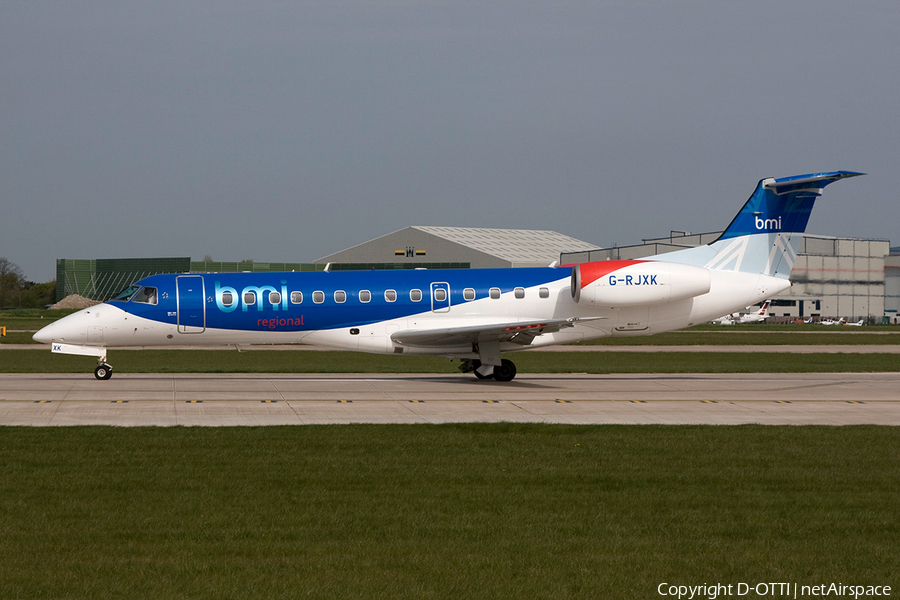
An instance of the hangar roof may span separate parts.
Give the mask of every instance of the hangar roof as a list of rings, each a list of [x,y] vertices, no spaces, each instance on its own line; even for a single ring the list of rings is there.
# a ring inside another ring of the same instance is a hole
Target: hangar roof
[[[548,264],[559,259],[561,253],[597,248],[595,245],[553,231],[539,230],[525,230],[426,226],[414,226],[412,228],[497,257],[515,263],[530,262]]]
[[[427,264],[465,263],[472,267],[526,267],[547,266],[560,259],[560,253],[593,249],[595,245],[551,231],[424,226],[410,226],[316,260],[318,264],[330,263],[371,264],[382,263]]]

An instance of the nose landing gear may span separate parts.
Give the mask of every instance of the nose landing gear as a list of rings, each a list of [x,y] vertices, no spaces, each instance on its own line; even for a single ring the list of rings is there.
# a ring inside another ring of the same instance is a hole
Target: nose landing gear
[[[97,358],[97,366],[94,371],[95,377],[99,380],[108,380],[112,375],[112,367],[106,362],[107,356],[107,348],[102,346],[83,346],[61,343],[53,341],[52,344],[52,352],[63,354],[83,356],[92,356]]]

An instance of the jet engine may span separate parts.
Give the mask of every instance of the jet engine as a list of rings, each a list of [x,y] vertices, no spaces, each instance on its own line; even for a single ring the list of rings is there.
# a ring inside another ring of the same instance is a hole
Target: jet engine
[[[578,264],[572,270],[571,289],[574,300],[581,304],[605,308],[613,308],[661,304],[695,297],[709,292],[711,277],[708,269],[684,264],[656,261],[626,260],[613,260]]]

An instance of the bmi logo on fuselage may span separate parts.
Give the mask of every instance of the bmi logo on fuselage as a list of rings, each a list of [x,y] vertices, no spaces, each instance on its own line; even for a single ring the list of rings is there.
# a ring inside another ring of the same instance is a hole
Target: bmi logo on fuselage
[[[249,306],[255,306],[257,310],[261,311],[268,307],[275,311],[288,309],[288,296],[286,280],[281,280],[281,286],[280,290],[271,285],[251,286],[244,287],[239,294],[236,288],[228,286],[222,286],[219,281],[215,281],[215,299],[218,309],[224,312],[229,313],[240,307],[243,312],[247,312]]]

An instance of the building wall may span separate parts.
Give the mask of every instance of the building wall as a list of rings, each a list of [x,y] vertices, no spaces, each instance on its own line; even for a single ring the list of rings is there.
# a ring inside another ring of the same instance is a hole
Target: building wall
[[[895,320],[900,316],[900,249],[896,249],[889,256],[885,257],[885,314]]]
[[[791,274],[792,287],[778,298],[797,301],[794,306],[775,306],[771,312],[777,316],[816,317],[842,317],[854,320],[871,317],[879,320],[885,314],[885,257],[890,250],[888,241],[825,238],[813,236],[806,236]]]
[[[190,257],[183,258],[140,258],[80,260],[64,259],[57,259],[57,279],[56,298],[58,302],[69,295],[76,294],[95,300],[104,301],[111,298],[135,281],[148,276],[161,273],[182,273],[190,270]]]
[[[138,258],[116,259],[57,259],[57,285],[56,294],[58,302],[69,295],[76,294],[93,300],[104,301],[110,299],[136,281],[154,274],[173,273],[302,271],[322,270],[323,266],[309,263],[274,263],[249,261],[241,262],[216,262],[191,261],[189,257],[182,258]]]
[[[323,270],[322,266],[309,263],[260,262],[254,261],[227,262],[219,261],[191,261],[190,266],[190,272],[196,273],[239,272],[271,272],[312,271]]]
[[[689,246],[658,243],[646,243],[640,245],[606,248],[574,253],[566,253],[561,256],[561,264],[573,264],[585,262],[612,260],[634,260],[684,249]]]

